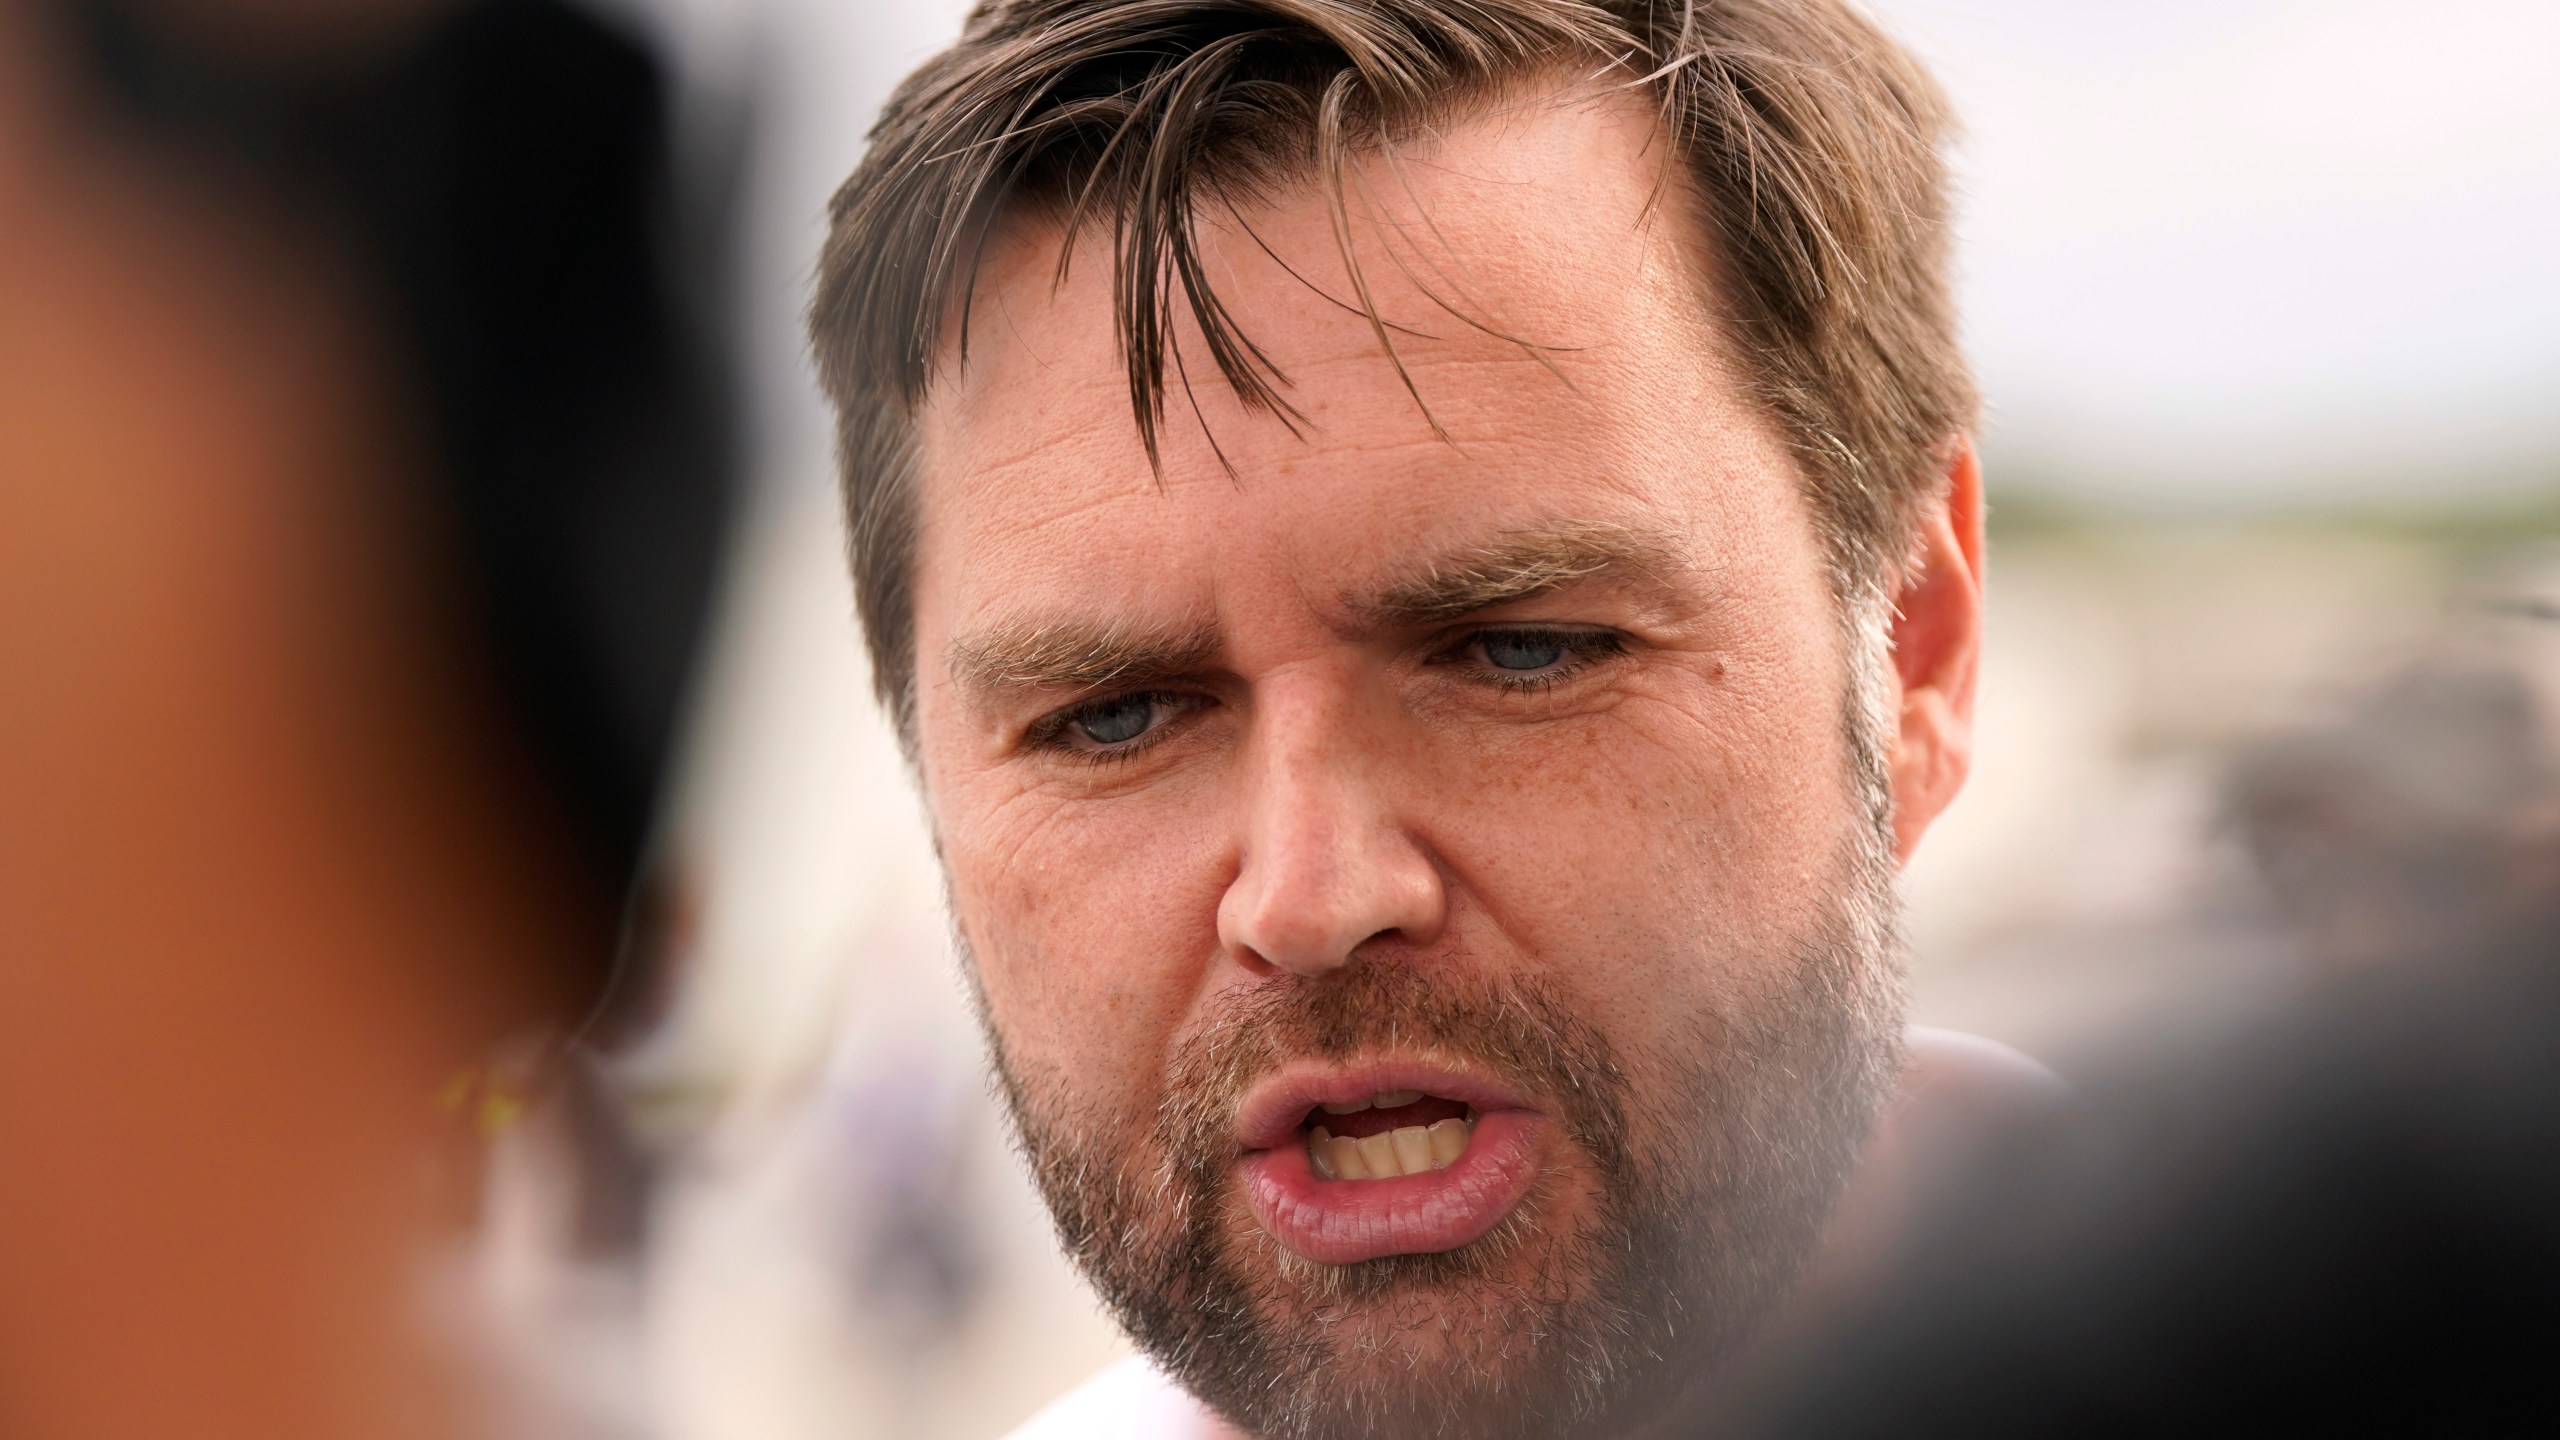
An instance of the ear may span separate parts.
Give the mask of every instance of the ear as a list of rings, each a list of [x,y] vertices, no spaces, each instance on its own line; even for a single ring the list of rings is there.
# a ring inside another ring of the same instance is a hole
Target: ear
[[[1958,793],[1969,771],[1976,686],[1982,642],[1984,555],[1982,486],[1978,461],[1970,437],[1958,436],[1951,444],[1944,492],[1920,516],[1912,554],[1896,595],[1891,645],[1899,693],[1899,726],[1891,764],[1897,861],[1907,862],[1928,826]]]

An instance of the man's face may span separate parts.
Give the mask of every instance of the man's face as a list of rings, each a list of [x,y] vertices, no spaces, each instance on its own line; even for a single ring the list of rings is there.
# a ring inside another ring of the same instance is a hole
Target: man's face
[[[1323,191],[1304,183],[1205,222],[1207,272],[1242,329],[1285,374],[1296,423],[1243,409],[1188,332],[1157,477],[1138,443],[1112,326],[1109,255],[1083,248],[1060,284],[1057,229],[1026,219],[1003,235],[979,281],[966,363],[946,365],[923,414],[916,608],[919,755],[955,908],[1014,1115],[1068,1243],[1143,1344],[1196,1393],[1263,1433],[1511,1433],[1585,1423],[1622,1400],[1644,1357],[1723,1347],[1784,1288],[1837,1188],[1889,1074],[1897,1026],[1886,841],[1856,775],[1848,658],[1797,465],[1719,353],[1696,235],[1640,101],[1515,104],[1353,168],[1353,244],[1420,406],[1352,298]]]

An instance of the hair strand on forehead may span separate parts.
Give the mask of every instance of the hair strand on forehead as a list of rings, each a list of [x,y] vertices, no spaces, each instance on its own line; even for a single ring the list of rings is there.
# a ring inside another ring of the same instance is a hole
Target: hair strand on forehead
[[[1287,376],[1227,307],[1204,256],[1200,228],[1222,213],[1268,252],[1241,209],[1294,183],[1316,185],[1347,271],[1348,295],[1309,288],[1361,316],[1435,434],[1449,438],[1399,354],[1397,336],[1419,333],[1382,313],[1353,241],[1360,221],[1381,212],[1355,157],[1375,154],[1398,180],[1397,145],[1543,80],[1577,80],[1651,94],[1671,156],[1660,183],[1684,186],[1703,231],[1701,288],[1749,389],[1794,445],[1844,614],[1905,556],[1911,522],[1943,483],[1945,442],[1973,425],[1975,398],[1958,346],[1946,272],[1945,104],[1925,72],[1846,0],[984,0],[956,42],[898,87],[861,164],[835,196],[808,323],[822,383],[835,409],[855,591],[880,695],[911,740],[915,412],[940,369],[966,364],[979,270],[1001,226],[1022,216],[1056,223],[1062,235],[1052,284],[1063,284],[1086,237],[1109,255],[1113,317],[1135,424],[1150,464],[1158,467],[1170,388],[1207,430],[1184,344],[1194,343],[1242,407],[1305,433]],[[1388,235],[1383,253],[1448,315],[1555,367],[1547,350],[1494,328],[1451,275],[1424,276]]]

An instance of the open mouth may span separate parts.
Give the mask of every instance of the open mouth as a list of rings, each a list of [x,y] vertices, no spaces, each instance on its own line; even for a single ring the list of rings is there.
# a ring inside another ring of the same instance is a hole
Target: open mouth
[[[1341,1064],[1301,1063],[1285,1067],[1248,1091],[1236,1117],[1242,1195],[1261,1226],[1295,1253],[1323,1264],[1348,1264],[1389,1255],[1449,1251],[1481,1237],[1523,1202],[1553,1145],[1551,1121],[1524,1097],[1488,1077],[1422,1057],[1378,1057]]]
[[[1323,1180],[1366,1181],[1400,1178],[1448,1168],[1467,1152],[1478,1116],[1474,1107],[1465,1102],[1408,1089],[1379,1092],[1366,1099],[1323,1103],[1311,1108],[1304,1122],[1308,1157],[1314,1173]]]

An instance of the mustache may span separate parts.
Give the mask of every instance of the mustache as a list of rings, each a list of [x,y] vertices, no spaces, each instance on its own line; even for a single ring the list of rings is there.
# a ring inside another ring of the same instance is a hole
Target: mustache
[[[1289,1061],[1306,1058],[1344,1060],[1364,1052],[1389,1049],[1465,1059],[1521,1091],[1555,1105],[1558,1120],[1606,1166],[1624,1142],[1619,1100],[1627,1079],[1612,1045],[1558,994],[1536,978],[1487,976],[1464,964],[1419,968],[1407,962],[1358,956],[1320,977],[1285,973],[1226,993],[1174,1041],[1156,1128],[1168,1155],[1207,1166],[1232,1157],[1231,1128],[1240,1097],[1254,1082]]]

